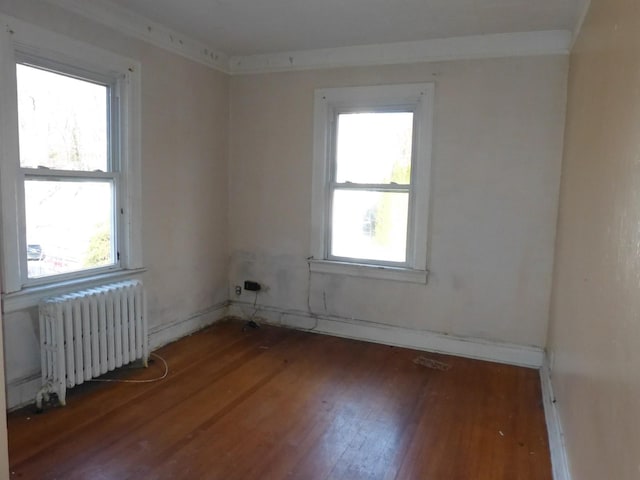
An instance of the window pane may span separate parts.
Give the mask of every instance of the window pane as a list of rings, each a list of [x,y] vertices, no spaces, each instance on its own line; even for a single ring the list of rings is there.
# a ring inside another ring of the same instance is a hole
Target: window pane
[[[20,166],[33,168],[44,166],[53,169],[78,170],[108,170],[108,106],[108,87],[25,65],[17,64]]]
[[[406,247],[409,193],[405,192],[383,192],[343,190],[335,190],[333,200],[332,233],[331,252],[332,256],[393,262],[406,262]]]
[[[35,278],[90,269],[114,264],[113,190],[111,182],[81,181],[25,180],[25,189],[28,278]]]
[[[412,145],[413,112],[381,112],[379,113],[351,113],[338,115],[336,165],[336,181],[340,183],[348,182],[378,184],[391,183],[410,184]]]

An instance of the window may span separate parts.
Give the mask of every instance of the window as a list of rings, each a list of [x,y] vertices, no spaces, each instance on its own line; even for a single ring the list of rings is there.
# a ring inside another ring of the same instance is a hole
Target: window
[[[140,226],[139,65],[135,62],[15,20],[0,49],[0,92],[4,99],[2,104],[0,141],[5,147],[1,149],[0,180],[2,207],[2,241],[3,297],[5,312],[33,305],[43,296],[57,293],[54,289],[105,282],[105,278],[128,275],[141,269]]]
[[[312,271],[367,276],[417,282],[427,282],[426,256],[433,87],[430,83],[403,85],[337,88],[316,90],[315,97],[312,243]]]
[[[45,70],[32,61],[17,64],[17,94],[18,104],[20,173],[23,180],[26,243],[21,264],[28,266],[23,274],[27,284],[48,277],[87,270],[118,266],[118,245],[116,227],[117,193],[119,185],[117,147],[117,116],[112,114],[113,85],[100,83],[91,79],[75,78],[56,71]]]

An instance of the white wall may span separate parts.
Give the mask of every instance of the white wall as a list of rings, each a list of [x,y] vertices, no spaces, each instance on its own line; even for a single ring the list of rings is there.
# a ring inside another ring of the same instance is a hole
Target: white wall
[[[150,328],[155,342],[172,339],[224,313],[224,304],[228,298],[227,201],[227,155],[229,103],[228,76],[142,42],[127,38],[119,33],[36,0],[0,1],[0,12],[138,60],[142,63],[142,232],[144,264],[149,269],[143,278],[148,297]],[[4,319],[6,371],[10,407],[33,398],[33,388],[39,384],[40,365],[36,309],[6,315]]]
[[[590,10],[571,56],[566,134],[552,307],[550,321],[549,352],[553,361],[551,378],[563,428],[572,475],[575,480],[628,480],[640,478],[640,227],[640,12],[637,2],[618,0],[592,0]]]
[[[566,56],[542,56],[364,68],[353,68],[234,76],[231,80],[231,102],[229,186],[231,269],[229,286],[240,285],[244,279],[258,280],[267,287],[257,298],[259,313],[278,323],[286,312],[303,317],[314,313],[401,327],[542,347],[545,343],[551,279],[564,118],[567,68]],[[309,274],[306,259],[310,253],[312,126],[314,88],[435,81],[436,94],[429,249],[430,276],[428,286],[334,275]],[[231,300],[248,302],[236,311],[252,314],[253,292]]]

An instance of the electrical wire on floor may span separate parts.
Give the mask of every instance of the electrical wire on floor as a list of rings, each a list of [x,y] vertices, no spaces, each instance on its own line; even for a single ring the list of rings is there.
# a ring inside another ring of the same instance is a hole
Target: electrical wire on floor
[[[254,299],[253,306],[254,310],[249,319],[249,322],[253,321],[254,318],[258,310],[257,304],[258,294],[260,292],[256,291],[253,293],[255,294]]]
[[[122,383],[149,383],[156,382],[162,380],[167,377],[169,372],[169,368],[166,360],[159,355],[151,352],[150,357],[154,357],[160,360],[164,366],[164,373],[160,376],[155,378],[142,380],[118,379],[102,379],[98,378],[87,380],[93,382],[99,382]]]
[[[259,323],[255,322],[254,318],[258,310],[257,303],[258,293],[259,293],[256,289],[254,298],[253,307],[254,311],[253,312],[245,324],[244,328],[243,326],[243,331],[245,331],[249,329],[256,329],[260,328]]]

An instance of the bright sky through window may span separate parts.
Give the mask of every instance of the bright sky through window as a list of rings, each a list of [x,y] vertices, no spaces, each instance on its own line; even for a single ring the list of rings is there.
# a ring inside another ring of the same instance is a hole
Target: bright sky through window
[[[340,183],[345,182],[377,184],[395,182],[409,185],[410,179],[413,112],[385,112],[383,113],[359,113],[339,114],[338,119],[338,130],[336,164],[336,181]]]
[[[331,256],[400,263],[406,262],[409,207],[409,187],[411,176],[413,112],[376,112],[372,113],[344,113],[337,116],[337,135],[335,165],[335,179],[332,200]]]

